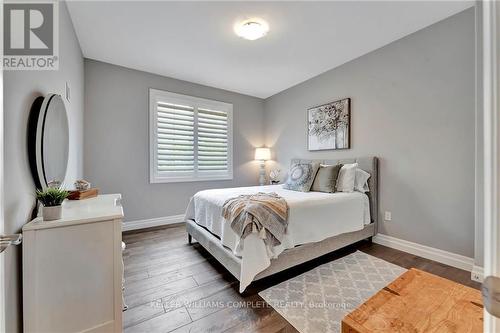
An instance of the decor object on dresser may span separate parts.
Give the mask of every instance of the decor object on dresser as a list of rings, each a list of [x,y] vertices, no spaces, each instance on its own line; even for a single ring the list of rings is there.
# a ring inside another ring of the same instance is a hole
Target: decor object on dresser
[[[122,274],[123,270],[121,229],[123,216],[120,194],[112,194],[81,201],[67,201],[63,207],[63,219],[43,223],[39,217],[23,226],[22,266],[23,270],[23,310],[24,332],[122,332]]]
[[[351,311],[407,270],[406,269],[357,250],[356,252],[317,267],[307,272],[271,287],[259,293],[262,298],[289,322],[301,333],[313,333],[318,332],[331,333],[340,331],[342,319]]]
[[[483,305],[480,291],[432,274],[412,268],[377,293],[346,316],[342,321],[342,333],[357,333],[407,331],[418,333],[433,332],[454,332],[458,333],[483,332]]]
[[[74,184],[76,190],[83,191],[90,189],[91,185],[90,182],[87,181],[83,179],[82,179],[75,181]]]
[[[308,147],[309,151],[324,150],[346,149],[350,148],[350,98],[346,98],[308,109]]]
[[[35,99],[31,108],[28,123],[28,156],[31,172],[37,189],[46,189],[51,183],[53,188],[64,183],[68,161],[69,143],[69,131],[67,114],[65,105],[61,96],[57,94],[49,94],[45,97],[39,97]]]
[[[74,186],[75,186],[75,190],[69,192],[68,200],[81,200],[96,197],[98,194],[99,190],[96,188],[91,188],[91,183],[83,179],[82,179],[75,181]]]
[[[53,188],[54,187],[49,187],[44,190],[36,190],[36,197],[39,202],[43,205],[42,210],[43,221],[49,221],[61,219],[62,209],[62,204],[64,200],[69,196],[69,192],[59,187]]]
[[[99,190],[96,188],[89,188],[91,189],[83,190],[78,190],[70,191],[69,194],[68,199],[71,200],[81,200],[96,197],[98,194]]]
[[[263,186],[266,182],[265,177],[265,161],[272,159],[271,158],[271,152],[269,148],[265,147],[260,147],[262,148],[256,148],[255,153],[255,160],[261,161],[260,162],[259,185]]]

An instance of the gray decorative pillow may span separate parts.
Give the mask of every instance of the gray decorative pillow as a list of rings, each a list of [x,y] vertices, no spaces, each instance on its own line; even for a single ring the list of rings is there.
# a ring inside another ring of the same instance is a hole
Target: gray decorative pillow
[[[291,165],[286,182],[283,184],[283,188],[296,191],[309,192],[319,167],[319,163],[295,163]]]
[[[331,193],[335,192],[338,174],[343,164],[338,164],[336,165],[321,165],[317,173],[311,188],[311,192],[312,191]]]

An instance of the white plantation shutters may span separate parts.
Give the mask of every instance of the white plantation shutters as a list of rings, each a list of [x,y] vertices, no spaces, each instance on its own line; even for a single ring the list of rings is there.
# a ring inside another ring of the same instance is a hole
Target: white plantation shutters
[[[150,178],[151,183],[208,180],[232,179],[232,104],[150,89]]]
[[[197,158],[198,166],[198,170],[200,174],[214,172],[228,172],[228,116],[227,112],[198,108],[197,121],[197,125],[198,132],[197,139],[197,150],[198,154]]]
[[[189,106],[172,104],[166,102],[158,101],[157,106],[157,167],[159,172],[170,172],[175,173],[194,172],[194,162],[195,158],[194,143],[194,138],[195,132],[194,125],[195,109]]]

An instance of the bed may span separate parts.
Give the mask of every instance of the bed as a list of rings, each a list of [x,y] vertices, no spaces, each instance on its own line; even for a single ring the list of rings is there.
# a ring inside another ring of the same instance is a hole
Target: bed
[[[207,190],[198,192],[191,200],[186,211],[186,221],[189,243],[193,237],[223,265],[226,269],[240,281],[240,292],[244,291],[251,282],[271,275],[375,235],[377,231],[378,207],[378,159],[374,157],[362,157],[358,158],[333,160],[311,160],[295,159],[291,162],[319,162],[325,164],[350,163],[358,162],[358,167],[368,172],[371,176],[368,181],[370,191],[365,194],[360,192],[346,193],[300,192],[283,189],[281,185],[258,186]],[[237,248],[238,237],[222,217],[222,205],[227,199],[243,194],[252,194],[258,192],[275,192],[287,201],[289,208],[289,222],[284,241],[271,252],[264,246],[263,241],[256,236],[249,235],[244,241],[243,249]]]

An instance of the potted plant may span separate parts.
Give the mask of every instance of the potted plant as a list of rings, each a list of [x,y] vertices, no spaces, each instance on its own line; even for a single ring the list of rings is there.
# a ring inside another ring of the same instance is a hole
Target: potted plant
[[[62,212],[62,208],[61,203],[66,199],[69,194],[69,192],[65,190],[60,187],[50,187],[44,190],[36,190],[36,196],[37,200],[43,205],[42,212],[42,216],[44,221],[49,221],[54,220],[61,219]]]

